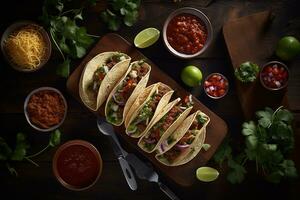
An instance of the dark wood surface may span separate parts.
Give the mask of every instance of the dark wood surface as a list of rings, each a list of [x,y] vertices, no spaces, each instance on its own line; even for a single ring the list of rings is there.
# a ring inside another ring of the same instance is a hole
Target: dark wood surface
[[[260,12],[239,18],[230,20],[223,25],[223,33],[226,45],[231,59],[232,65],[234,69],[238,68],[241,63],[248,61],[254,62],[261,67],[266,63],[272,60],[273,51],[268,49],[260,51],[262,44],[266,41],[273,41],[274,47],[278,38],[272,37],[272,17],[272,13],[270,10]],[[279,91],[270,91],[264,88],[261,84],[258,75],[256,80],[252,83],[243,83],[236,78],[236,89],[245,118],[251,120],[255,115],[255,111],[260,110],[267,106],[276,109],[280,104],[288,107],[287,92],[286,88]]]
[[[197,156],[191,161],[184,165],[174,167],[170,167],[160,164],[155,158],[155,153],[149,154],[140,149],[137,144],[138,139],[129,137],[125,132],[125,128],[124,125],[118,127],[114,127],[117,133],[122,137],[137,151],[150,161],[156,168],[158,170],[175,183],[182,186],[191,186],[195,181],[195,170],[200,166],[204,166],[213,155],[223,140],[227,133],[227,125],[222,119],[210,110],[197,99],[193,97],[194,105],[191,113],[200,110],[205,113],[210,117],[210,123],[207,125],[205,143],[212,145],[208,151],[201,150]],[[125,53],[131,57],[132,61],[144,59],[151,65],[151,71],[149,80],[147,86],[159,82],[163,82],[175,90],[175,93],[172,97],[172,99],[179,97],[183,98],[190,94],[185,90],[158,67],[138,51],[134,46],[117,34],[110,33],[103,36],[69,77],[67,83],[67,88],[71,95],[84,105],[79,96],[79,81],[83,70],[86,65],[86,63],[99,53],[107,51],[117,51]],[[100,115],[105,118],[104,110],[105,104],[101,106],[98,112],[94,112],[95,116]]]
[[[19,199],[23,198],[36,199],[168,199],[159,189],[157,185],[143,180],[138,180],[138,191],[131,191],[128,187],[107,138],[98,132],[94,116],[71,96],[66,91],[66,80],[57,76],[54,71],[61,60],[58,54],[54,52],[49,63],[40,71],[30,74],[16,72],[1,59],[0,63],[1,95],[0,114],[1,136],[13,144],[16,133],[20,131],[26,133],[31,144],[30,152],[36,152],[47,144],[49,135],[35,131],[27,124],[23,111],[23,105],[26,95],[33,89],[43,86],[53,86],[62,91],[67,99],[69,108],[66,120],[61,128],[63,133],[62,142],[74,139],[84,139],[94,144],[101,153],[104,163],[102,176],[95,186],[86,191],[78,192],[69,191],[61,186],[55,179],[52,173],[52,157],[56,149],[51,149],[34,160],[41,166],[37,168],[28,162],[12,163],[20,175],[17,178],[10,176],[2,162],[0,166],[0,185],[2,198]],[[190,60],[180,60],[169,54],[162,42],[162,38],[154,45],[140,51],[183,87],[180,79],[180,71],[186,64],[194,64],[201,68],[205,77],[212,72],[220,72],[228,77],[231,87],[226,97],[218,101],[213,101],[206,97],[201,87],[192,89],[184,87],[201,101],[207,107],[227,122],[229,133],[234,140],[239,140],[241,124],[244,120],[236,90],[231,62],[222,33],[222,27],[224,23],[231,19],[270,9],[275,12],[273,37],[278,38],[286,34],[296,34],[299,38],[299,4],[296,0],[282,1],[245,1],[215,0],[207,7],[201,7],[200,1],[184,0],[176,4],[171,1],[144,0],[141,7],[139,20],[135,26],[130,28],[124,27],[117,33],[130,42],[133,42],[134,36],[141,30],[147,27],[155,27],[161,30],[165,19],[170,12],[179,7],[190,6],[200,9],[211,19],[215,36],[211,46],[206,53],[199,58]],[[270,184],[264,181],[255,173],[254,166],[249,165],[246,179],[242,184],[232,185],[226,181],[226,169],[215,166],[221,172],[220,177],[213,183],[203,183],[197,180],[192,187],[180,187],[162,175],[163,181],[182,199],[298,199],[300,194],[299,190],[300,186],[299,179],[294,182],[283,182],[277,185]],[[299,172],[300,168],[300,102],[300,62],[299,57],[288,63],[291,73],[287,94],[290,109],[293,111],[295,119],[294,128],[296,147],[292,156]],[[28,1],[7,1],[1,5],[0,14],[1,18],[0,31],[3,32],[5,28],[16,20],[27,19],[38,21],[41,11],[42,1],[38,0]],[[103,9],[105,4],[101,1],[96,7],[88,9],[85,13],[85,24],[90,34],[103,35],[108,32],[99,20],[99,12]],[[274,51],[274,40],[263,41],[260,51]],[[77,67],[81,60],[80,59],[72,65]],[[214,162],[209,162],[208,166],[214,166]]]

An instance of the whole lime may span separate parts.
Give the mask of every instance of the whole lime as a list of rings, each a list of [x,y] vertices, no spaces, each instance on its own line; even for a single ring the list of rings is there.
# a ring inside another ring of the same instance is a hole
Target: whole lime
[[[284,36],[279,40],[277,45],[276,48],[276,55],[281,59],[285,61],[291,60],[293,58],[299,54],[300,54],[300,42],[295,37],[291,36]]]
[[[194,87],[200,85],[202,80],[202,74],[201,70],[197,67],[192,65],[189,65],[184,68],[181,73],[181,78],[184,83],[188,86],[190,87]]]

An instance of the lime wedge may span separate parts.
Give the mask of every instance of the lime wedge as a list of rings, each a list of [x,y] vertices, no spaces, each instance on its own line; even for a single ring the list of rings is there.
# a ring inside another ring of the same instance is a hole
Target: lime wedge
[[[155,28],[148,28],[143,30],[136,35],[134,39],[134,45],[139,48],[145,48],[150,46],[156,42],[159,38],[160,34],[160,31]]]
[[[219,175],[219,173],[216,169],[209,167],[201,167],[196,170],[196,177],[201,181],[206,182],[210,182],[216,180]]]

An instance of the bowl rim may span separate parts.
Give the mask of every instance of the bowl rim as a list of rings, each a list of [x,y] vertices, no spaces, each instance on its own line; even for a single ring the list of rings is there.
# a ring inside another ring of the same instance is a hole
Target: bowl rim
[[[212,41],[213,37],[213,29],[210,20],[206,14],[198,9],[191,7],[184,7],[177,9],[170,13],[164,23],[163,28],[163,40],[165,45],[169,52],[176,56],[180,58],[187,59],[196,57],[204,53],[205,51],[210,45]],[[167,28],[170,21],[176,16],[183,13],[186,13],[195,15],[197,17],[204,23],[207,30],[207,34],[208,36],[206,41],[202,49],[196,53],[194,54],[187,54],[181,53],[174,49],[169,43],[167,39]]]
[[[25,99],[24,104],[24,111],[25,117],[27,121],[31,126],[32,127],[37,130],[43,132],[49,132],[54,130],[60,127],[63,123],[64,122],[67,115],[68,105],[67,107],[67,102],[65,98],[61,92],[57,89],[52,87],[40,87],[33,90],[29,93]],[[65,106],[65,110],[64,115],[60,123],[52,127],[45,129],[39,127],[33,124],[30,119],[27,110],[28,103],[29,101],[31,96],[36,93],[40,91],[45,91],[43,90],[48,90],[53,91],[59,94],[63,100]]]
[[[96,184],[96,183],[99,179],[102,173],[103,166],[103,162],[102,157],[100,153],[96,147],[91,143],[87,141],[80,139],[73,139],[75,140],[70,140],[66,142],[59,147],[58,148],[55,153],[52,160],[52,170],[54,175],[56,179],[60,184],[68,189],[75,191],[82,191],[90,188]],[[89,149],[93,154],[96,158],[99,163],[99,171],[96,178],[95,179],[91,184],[84,187],[77,187],[70,184],[64,181],[62,177],[59,174],[57,167],[57,160],[60,155],[62,151],[71,146],[73,146],[74,145],[80,145],[85,147]]]
[[[213,99],[220,99],[227,95],[227,94],[229,90],[229,82],[226,76],[218,72],[215,72],[211,73],[205,78],[203,86],[204,91],[207,96]],[[205,88],[205,81],[206,81],[212,76],[214,75],[219,75],[221,76],[226,80],[228,84],[224,94],[222,96],[216,97],[212,96],[209,94],[207,92]]]
[[[30,20],[18,20],[9,25],[2,34],[1,39],[1,50],[4,58],[9,65],[14,69],[20,72],[25,72],[27,73],[34,72],[42,68],[49,60],[51,56],[52,52],[52,46],[51,41],[49,35],[45,29],[42,26],[35,22]],[[5,46],[5,41],[9,36],[10,34],[19,29],[22,27],[27,26],[27,25],[31,25],[37,27],[43,37],[44,40],[46,44],[46,51],[45,56],[37,67],[33,69],[23,69],[18,65],[13,62],[9,59],[9,55],[6,53]]]
[[[264,64],[261,69],[259,75],[260,82],[262,86],[266,89],[270,91],[276,91],[281,90],[287,87],[288,85],[289,78],[290,74],[290,72],[287,66],[287,65],[282,62],[274,60],[270,61]],[[287,71],[288,75],[287,82],[286,80],[285,84],[278,88],[272,88],[267,86],[264,82],[262,77],[262,73],[265,67],[269,66],[271,64],[278,64],[283,67]]]

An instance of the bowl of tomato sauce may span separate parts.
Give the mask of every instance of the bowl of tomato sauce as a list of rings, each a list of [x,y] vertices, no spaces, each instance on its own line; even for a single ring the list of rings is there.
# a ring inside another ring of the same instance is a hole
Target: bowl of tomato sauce
[[[227,93],[229,89],[229,84],[227,79],[223,74],[217,73],[213,73],[209,75],[208,75],[204,82],[204,90],[208,97],[215,99],[219,99],[225,96]]]
[[[82,140],[72,140],[65,143],[58,148],[53,158],[52,166],[54,174],[59,183],[70,190],[79,191],[85,190],[93,186],[98,180],[102,172],[102,159],[100,154],[96,147],[95,147],[90,143],[86,141]]]
[[[279,90],[286,88],[288,84],[289,75],[289,71],[287,66],[283,63],[278,61],[270,61],[263,66],[260,72],[260,81],[263,87],[267,89],[272,91]]]
[[[164,43],[168,50],[174,55],[178,57],[187,59],[192,58],[198,56],[203,53],[207,49],[210,44],[212,40],[213,34],[212,27],[211,23],[209,19],[204,13],[197,9],[189,7],[185,7],[176,10],[171,13],[166,20],[164,24],[163,31],[163,37]]]

